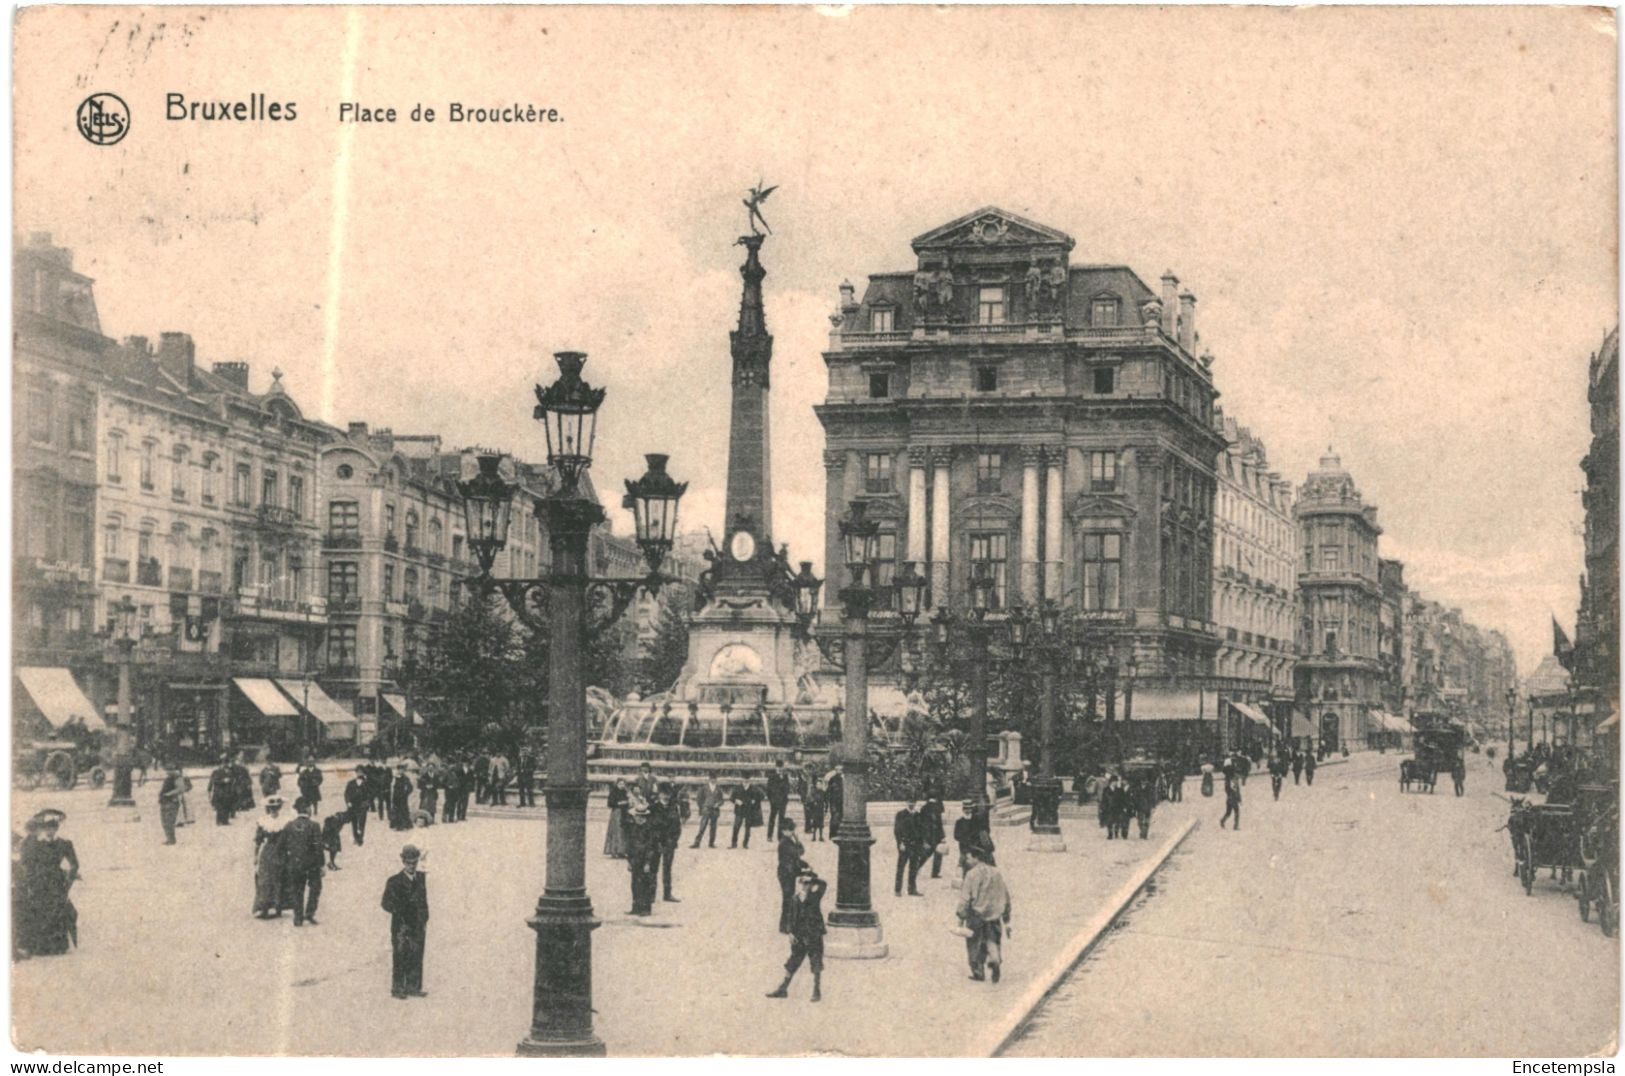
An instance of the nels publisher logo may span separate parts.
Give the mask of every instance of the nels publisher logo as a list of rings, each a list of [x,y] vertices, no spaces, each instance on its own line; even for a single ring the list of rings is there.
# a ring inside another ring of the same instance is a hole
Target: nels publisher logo
[[[95,93],[85,99],[80,105],[77,112],[77,128],[86,140],[97,146],[110,146],[122,140],[128,132],[130,121],[128,106],[120,97],[111,93]]]

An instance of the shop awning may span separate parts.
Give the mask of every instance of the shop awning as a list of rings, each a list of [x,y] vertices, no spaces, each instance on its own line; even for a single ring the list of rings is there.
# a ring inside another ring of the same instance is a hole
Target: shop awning
[[[1292,736],[1296,738],[1306,737],[1315,739],[1318,735],[1310,721],[1299,713],[1294,712],[1291,719]]]
[[[1143,689],[1134,691],[1130,716],[1131,722],[1148,721],[1216,721],[1218,717],[1216,695],[1197,691],[1160,691]],[[1120,703],[1116,711],[1121,719],[1124,713],[1124,706]]]
[[[1229,705],[1246,718],[1267,729],[1273,729],[1273,725],[1259,710],[1247,703],[1230,700]]]
[[[106,723],[80,689],[68,669],[57,667],[21,667],[16,670],[17,676],[40,711],[54,728],[60,728],[77,721],[88,730],[95,731],[106,729]]]
[[[392,710],[399,716],[403,718],[407,716],[407,705],[404,696],[386,694],[382,697]],[[414,712],[411,717],[411,723],[415,726],[421,726],[426,724],[420,713]]]
[[[308,712],[324,726],[330,738],[351,740],[355,738],[358,725],[357,718],[329,697],[315,681],[308,683]],[[277,684],[290,697],[299,702],[305,702],[307,686],[304,681],[277,680]]]
[[[1373,711],[1372,715],[1381,727],[1389,731],[1407,735],[1412,734],[1414,730],[1409,721],[1384,711]]]
[[[233,681],[263,715],[270,717],[298,716],[298,709],[286,698],[271,680],[241,677]]]

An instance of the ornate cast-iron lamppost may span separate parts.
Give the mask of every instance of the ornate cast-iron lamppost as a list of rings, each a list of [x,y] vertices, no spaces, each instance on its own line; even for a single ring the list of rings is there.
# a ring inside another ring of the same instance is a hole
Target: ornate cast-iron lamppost
[[[1055,768],[1058,680],[1074,650],[1066,637],[1062,613],[1058,605],[1050,600],[1039,611],[1039,637],[1030,652],[1038,664],[1041,676],[1040,753],[1038,776],[1031,784],[1032,808],[1032,836],[1028,850],[1044,852],[1062,852],[1066,850],[1058,819],[1061,786]],[[1019,652],[1028,632],[1026,615],[1018,611],[1012,613],[1009,623],[1012,646]]]
[[[997,602],[996,584],[989,562],[973,562],[970,580],[971,611],[969,617],[960,621],[950,610],[944,601],[932,619],[935,644],[942,658],[948,661],[955,643],[961,639],[968,643],[970,706],[968,737],[970,744],[973,792],[971,797],[979,812],[987,809],[987,738],[988,688],[992,626],[986,618]]]
[[[839,848],[836,905],[829,915],[828,953],[832,957],[865,959],[888,955],[879,918],[871,903],[870,852],[874,840],[867,822],[868,675],[872,664],[882,665],[897,648],[895,637],[869,653],[869,612],[878,605],[892,602],[906,626],[912,626],[919,613],[925,581],[910,562],[889,587],[878,583],[879,558],[878,523],[867,518],[865,502],[853,501],[840,527],[850,583],[838,592],[842,607],[842,636],[837,642],[809,631],[817,612],[817,595],[822,583],[812,574],[810,562],[802,562],[800,573],[794,577],[795,605],[803,632],[809,634],[829,662],[844,670],[846,723],[839,743],[832,746],[832,758],[840,764],[843,776],[843,796],[840,828],[831,836]]]
[[[134,807],[132,773],[132,754],[133,713],[131,693],[131,667],[134,649],[140,633],[137,621],[138,606],[126,594],[119,602],[110,604],[109,610],[112,614],[110,633],[118,652],[118,679],[117,690],[118,724],[115,735],[112,790],[108,807]]]
[[[458,486],[463,497],[467,533],[481,573],[467,584],[481,595],[499,591],[525,624],[549,632],[546,872],[545,889],[528,924],[537,933],[532,1026],[516,1050],[522,1056],[602,1056],[606,1047],[593,1031],[591,932],[598,926],[585,883],[587,779],[584,646],[618,618],[641,588],[655,593],[666,579],[658,571],[674,540],[678,502],[687,487],[666,474],[666,455],[647,455],[648,471],[639,480],[627,482],[623,506],[631,509],[649,574],[642,578],[592,578],[587,570],[590,532],[606,518],[599,504],[580,493],[580,476],[590,466],[597,411],[606,393],[580,379],[585,354],[564,351],[556,355],[561,377],[546,389],[537,386],[535,417],[546,426],[549,460],[559,479],[559,489],[536,500],[535,509],[547,528],[552,558],[550,573],[538,579],[493,579],[490,573],[497,553],[505,546],[516,486],[500,476],[500,455],[480,455],[478,474]]]

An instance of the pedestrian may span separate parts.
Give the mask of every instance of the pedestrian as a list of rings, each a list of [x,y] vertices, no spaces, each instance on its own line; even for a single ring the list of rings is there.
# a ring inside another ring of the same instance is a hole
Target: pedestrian
[[[633,795],[630,800],[629,819],[626,831],[628,868],[630,877],[632,907],[628,914],[635,916],[651,916],[660,856],[659,838],[651,822],[650,808],[639,796]]]
[[[1308,786],[1312,786],[1316,770],[1318,764],[1313,755],[1306,758],[1304,766],[1304,773],[1305,781]]]
[[[827,831],[832,840],[837,836],[844,812],[844,778],[840,767],[837,766],[824,776]]]
[[[176,828],[182,793],[182,776],[179,768],[172,764],[165,766],[165,778],[158,795],[160,820],[165,836],[165,845],[176,845]]]
[[[698,807],[699,825],[691,847],[696,849],[700,847],[701,839],[708,836],[707,848],[715,848],[716,832],[721,808],[726,797],[719,785],[717,771],[711,771],[708,775],[706,785],[700,790]]]
[[[658,784],[652,772],[651,764],[643,761],[639,766],[637,775],[633,782],[633,788],[645,803],[653,803],[658,791]]]
[[[26,825],[27,835],[20,846],[18,866],[21,876],[22,903],[17,910],[22,949],[30,956],[62,955],[77,945],[77,912],[69,893],[81,873],[73,842],[58,837],[60,825],[66,818],[65,812],[52,808],[37,812]]]
[[[536,769],[535,755],[528,750],[523,750],[520,754],[516,770],[518,801],[519,807],[535,807],[534,788]]]
[[[344,799],[347,807],[353,842],[358,848],[364,845],[365,830],[369,812],[370,801],[367,768],[364,764],[346,785],[344,792]]]
[[[810,866],[803,866],[797,876],[790,926],[791,950],[785,965],[786,976],[777,988],[766,995],[771,998],[787,998],[789,986],[804,960],[809,964],[813,977],[812,1002],[821,1001],[821,979],[824,963],[823,943],[826,930],[820,903],[828,887]]]
[[[775,839],[778,820],[784,816],[790,794],[790,784],[784,769],[785,762],[781,759],[775,762],[775,768],[769,775],[766,782],[765,794],[769,807],[767,820],[766,839],[771,840]]]
[[[1283,786],[1286,769],[1286,763],[1283,756],[1277,754],[1271,757],[1269,764],[1269,769],[1273,799],[1278,801]]]
[[[258,820],[254,839],[255,861],[255,897],[253,912],[256,918],[263,919],[280,916],[284,902],[284,865],[283,832],[287,823],[280,813],[284,802],[279,795],[265,799],[264,813]]]
[[[738,848],[741,828],[744,833],[744,847],[748,850],[752,830],[762,824],[762,815],[761,808],[763,797],[761,789],[757,788],[752,777],[747,776],[743,785],[736,789],[731,797],[734,808],[733,830],[730,848]]]
[[[962,802],[962,817],[956,821],[953,834],[960,855],[961,879],[966,868],[966,854],[973,845],[980,845],[986,849],[991,862],[994,846],[988,827],[986,812],[980,809],[976,801],[968,799]]]
[[[498,806],[506,806],[506,791],[510,774],[510,765],[506,755],[496,754],[491,761],[488,776],[489,789],[491,797],[491,804]]]
[[[944,826],[944,805],[939,793],[931,793],[919,812],[922,823],[921,835],[926,854],[930,855],[932,863],[931,878],[940,878],[941,867],[946,851],[946,834]]]
[[[302,926],[307,921],[312,925],[318,925],[315,917],[322,888],[324,850],[322,828],[310,817],[315,805],[302,797],[295,805],[297,816],[288,823],[283,832],[284,882],[292,904],[294,927]]]
[[[917,887],[918,872],[923,860],[920,826],[921,821],[916,810],[916,802],[911,796],[904,807],[894,815],[894,839],[896,844],[897,856],[894,885],[894,895],[902,896],[905,872],[907,876],[909,896],[921,896]]]
[[[381,822],[388,822],[393,790],[393,778],[387,764],[376,763],[371,767],[370,782],[374,806]]]
[[[1291,765],[1292,773],[1295,785],[1300,784],[1300,779],[1305,767],[1305,753],[1301,749],[1294,752]]]
[[[217,826],[229,825],[236,799],[229,753],[221,757],[220,765],[212,771],[207,787],[210,805],[214,809]]]
[[[630,799],[625,779],[618,778],[608,792],[607,802],[609,815],[606,830],[603,852],[605,856],[611,858],[626,858],[626,843],[625,830],[627,807]]]
[[[280,767],[269,760],[259,773],[259,780],[262,796],[268,797],[279,793],[282,776]]]
[[[459,761],[453,757],[445,767],[442,780],[444,792],[442,810],[442,821],[449,824],[457,820],[458,807],[463,791],[463,770]]]
[[[781,892],[781,908],[779,933],[790,934],[793,926],[796,883],[800,870],[806,865],[802,857],[805,850],[801,841],[797,838],[793,819],[786,818],[781,821],[777,849],[777,878]]]
[[[803,797],[803,804],[808,841],[822,841],[824,833],[825,807],[825,791],[819,778],[813,777]]]
[[[194,824],[196,820],[192,810],[189,795],[193,788],[193,781],[181,771],[180,782],[180,792],[178,801],[177,826],[182,827]]]
[[[491,757],[483,751],[474,760],[474,772],[475,802],[483,804],[487,799]]]
[[[327,856],[327,869],[336,871],[341,869],[336,860],[336,856],[342,849],[342,831],[351,818],[350,811],[341,811],[328,816],[322,824],[322,843]]]
[[[1464,759],[1458,756],[1452,763],[1451,770],[1455,795],[1460,796],[1464,795],[1465,791],[1466,771]]]
[[[682,821],[674,798],[675,792],[673,785],[663,781],[659,787],[656,803],[651,806],[651,824],[657,837],[662,898],[666,902],[681,902],[673,895],[672,871],[675,852],[681,839]]]
[[[413,826],[410,804],[412,784],[406,762],[402,762],[398,766],[390,797],[389,823],[392,830],[409,830]]]
[[[312,752],[306,751],[305,760],[298,768],[296,782],[302,799],[308,801],[313,812],[318,809],[321,799],[321,787],[324,775],[314,762]]]
[[[415,845],[407,844],[401,851],[402,869],[386,881],[380,907],[391,916],[392,996],[398,999],[427,996],[422,984],[429,905],[426,893],[426,877],[418,870],[423,855]]]
[[[419,810],[427,819],[426,824],[431,824],[436,820],[439,794],[438,766],[425,766],[419,777]]]
[[[967,847],[963,865],[965,872],[956,913],[959,920],[970,933],[965,940],[971,980],[982,981],[989,976],[994,984],[1000,982],[1002,963],[1002,941],[1008,933],[1012,910],[1009,892],[1001,874],[991,862],[991,850],[977,841]]]
[[[1226,807],[1224,814],[1221,819],[1221,828],[1224,828],[1226,820],[1234,818],[1234,829],[1239,831],[1242,799],[1241,787],[1238,779],[1230,778],[1226,780],[1224,789],[1225,793]]]
[[[1200,790],[1203,797],[1212,797],[1214,790],[1214,777],[1215,769],[1211,761],[1203,756],[1200,767],[1201,779]]]
[[[233,813],[254,811],[255,807],[253,792],[253,779],[247,767],[241,763],[241,755],[232,755],[231,774],[231,786],[234,791],[234,797],[231,809]]]

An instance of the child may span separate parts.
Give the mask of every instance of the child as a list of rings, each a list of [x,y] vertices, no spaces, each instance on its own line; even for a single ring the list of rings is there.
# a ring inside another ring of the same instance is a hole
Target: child
[[[324,821],[322,833],[323,846],[327,853],[329,869],[335,871],[341,869],[336,861],[336,856],[341,850],[341,832],[350,818],[349,811],[332,814]]]
[[[765,996],[772,998],[787,998],[789,985],[804,959],[810,964],[813,977],[812,1002],[821,1001],[821,975],[823,968],[823,947],[825,928],[820,902],[827,889],[827,883],[818,877],[810,866],[803,866],[797,877],[796,890],[790,915],[791,951],[785,965],[786,975],[778,988]]]

